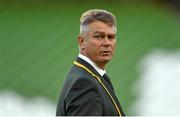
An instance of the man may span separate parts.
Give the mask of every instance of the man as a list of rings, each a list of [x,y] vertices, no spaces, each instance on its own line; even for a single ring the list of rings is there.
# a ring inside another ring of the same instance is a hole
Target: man
[[[63,88],[61,92],[59,102],[58,101],[56,116],[75,116],[77,115],[82,116],[123,116],[125,115],[115,94],[113,87],[109,78],[106,74],[105,66],[112,58],[115,50],[116,38],[116,31],[117,33],[116,25],[116,21],[115,16],[111,13],[107,11],[94,9],[95,10],[89,10],[82,15],[80,21],[80,34],[77,39],[78,41],[80,52],[74,64],[69,72]]]

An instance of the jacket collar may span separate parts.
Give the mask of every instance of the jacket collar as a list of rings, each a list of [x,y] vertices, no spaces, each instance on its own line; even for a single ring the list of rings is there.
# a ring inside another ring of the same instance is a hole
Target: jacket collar
[[[81,64],[85,66],[96,75],[102,79],[102,76],[96,71],[94,67],[84,60],[79,57],[77,57],[76,61]]]
[[[84,60],[90,64],[102,77],[106,72],[106,71],[100,68],[90,59],[84,55],[80,53],[79,53],[78,57]]]

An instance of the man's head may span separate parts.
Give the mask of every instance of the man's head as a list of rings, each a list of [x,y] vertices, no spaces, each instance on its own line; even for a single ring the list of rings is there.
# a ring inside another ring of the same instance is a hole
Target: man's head
[[[80,48],[80,53],[86,56],[92,60],[94,62],[101,68],[104,69],[105,66],[108,61],[110,61],[114,53],[116,41],[116,34],[117,30],[116,25],[116,21],[115,16],[111,13],[107,11],[94,9],[95,10],[89,10],[82,14],[80,21],[80,34],[78,37],[78,41]]]

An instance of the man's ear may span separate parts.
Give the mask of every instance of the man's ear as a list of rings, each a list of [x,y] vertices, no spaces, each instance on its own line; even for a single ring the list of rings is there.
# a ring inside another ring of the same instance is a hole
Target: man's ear
[[[82,50],[86,49],[85,48],[85,38],[81,36],[78,36],[77,40],[80,48]]]

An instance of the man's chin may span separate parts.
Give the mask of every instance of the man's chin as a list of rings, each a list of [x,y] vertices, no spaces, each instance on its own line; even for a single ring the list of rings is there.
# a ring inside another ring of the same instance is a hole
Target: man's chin
[[[112,58],[113,57],[104,57],[100,60],[104,63],[108,63]]]

